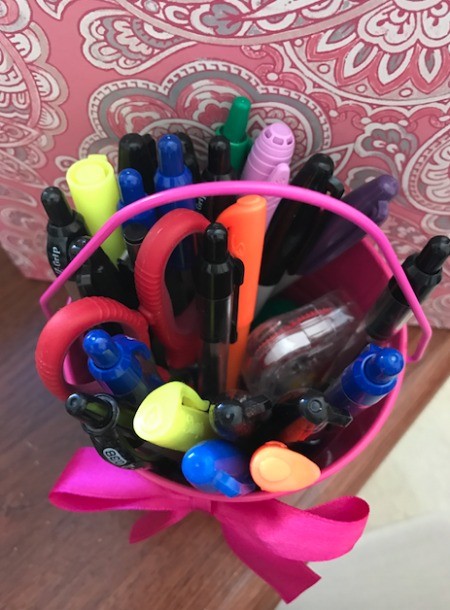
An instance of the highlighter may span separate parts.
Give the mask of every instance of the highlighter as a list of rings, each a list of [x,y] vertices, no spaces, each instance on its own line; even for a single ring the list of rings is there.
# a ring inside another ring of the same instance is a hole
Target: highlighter
[[[247,126],[251,105],[249,98],[239,96],[235,98],[232,103],[226,122],[216,130],[216,135],[221,135],[228,139],[230,143],[231,165],[238,175],[241,173],[252,145],[252,139],[246,134]]]
[[[229,249],[232,256],[241,260],[244,266],[244,281],[240,288],[237,321],[237,340],[230,345],[228,370],[227,375],[227,389],[238,387],[238,380],[246,350],[247,340],[251,324],[254,318],[266,222],[266,201],[263,197],[256,195],[250,195],[239,198],[236,203],[229,207],[218,217],[217,221],[225,226],[229,235]]]
[[[215,436],[209,422],[208,411],[210,405],[209,401],[203,399],[191,388],[185,384],[174,381],[157,388],[146,397],[136,412],[133,423],[136,434],[141,438],[153,444],[170,449],[185,451],[201,441],[206,440]]]
[[[269,441],[259,448],[253,453],[250,463],[250,472],[255,483],[264,491],[275,493],[284,493],[298,491],[313,484],[320,476],[321,472],[319,467],[313,462],[301,454],[291,450],[283,443],[276,441]]]
[[[108,161],[106,155],[94,154],[74,163],[67,171],[66,178],[75,207],[83,216],[90,233],[94,235],[116,211],[120,196],[118,187],[113,167]],[[124,251],[125,246],[120,229],[116,229],[102,244],[102,248],[107,254],[115,265]]]
[[[189,449],[184,456],[181,465],[183,474],[188,482],[195,487],[206,493],[220,493],[228,497],[235,497],[245,495],[257,489],[250,476],[249,465],[249,458],[239,449],[227,441],[213,439],[202,442]]]

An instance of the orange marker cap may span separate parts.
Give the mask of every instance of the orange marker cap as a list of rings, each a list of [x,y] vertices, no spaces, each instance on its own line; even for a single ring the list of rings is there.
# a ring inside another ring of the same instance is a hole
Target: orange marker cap
[[[271,441],[266,443],[254,452],[250,462],[250,470],[253,480],[263,491],[272,492],[291,492],[298,491],[314,483],[320,476],[321,472],[319,467],[313,462],[301,454],[291,450],[283,443],[275,441]]]
[[[267,206],[265,198],[258,195],[249,195],[240,198],[220,214],[216,220],[228,229],[228,246],[231,254],[241,260],[244,266],[244,280],[239,292],[239,298],[237,322],[237,342],[230,345],[230,352],[227,379],[227,389],[236,387],[245,352],[249,330],[254,317],[266,225],[266,210]]]

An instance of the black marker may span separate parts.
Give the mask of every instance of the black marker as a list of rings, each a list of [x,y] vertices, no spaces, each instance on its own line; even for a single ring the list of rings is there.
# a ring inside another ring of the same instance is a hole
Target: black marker
[[[221,398],[215,403],[211,404],[209,411],[209,417],[211,426],[218,435],[224,439],[233,442],[238,442],[253,436],[260,426],[270,419],[272,408],[272,403],[265,395],[255,396],[248,396],[244,392],[236,391],[232,397],[228,395]]]
[[[124,169],[131,168],[139,172],[143,181],[145,193],[148,195],[155,193],[154,180],[154,174],[156,170],[156,149],[153,153],[153,146],[151,142],[154,139],[147,133],[145,137],[135,133],[131,133],[123,136],[119,141],[118,156],[118,174]]]
[[[200,182],[200,171],[199,166],[194,147],[192,140],[186,133],[180,132],[175,133],[181,142],[182,146],[184,163],[189,169],[192,175],[192,180],[194,184]]]
[[[237,174],[231,165],[230,148],[230,142],[224,136],[216,136],[211,139],[208,148],[208,164],[201,176],[202,182],[213,182],[233,180],[237,179]],[[218,195],[210,197],[200,197],[197,202],[197,210],[201,212],[210,222],[215,222],[220,213],[235,202],[236,197],[231,195]]]
[[[142,224],[134,222],[131,222],[123,227],[122,232],[129,258],[131,266],[134,270],[134,266],[139,249],[145,237],[148,232],[148,228]]]

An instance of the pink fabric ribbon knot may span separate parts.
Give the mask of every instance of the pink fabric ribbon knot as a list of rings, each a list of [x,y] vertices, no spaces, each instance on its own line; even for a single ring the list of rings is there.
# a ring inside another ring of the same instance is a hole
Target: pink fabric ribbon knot
[[[362,534],[368,518],[369,508],[366,502],[356,497],[346,497],[306,510],[297,509],[274,499],[234,503],[180,494],[156,484],[135,471],[121,470],[102,460],[93,448],[82,448],[76,452],[50,493],[50,501],[59,508],[74,511],[140,510],[147,511],[133,526],[130,536],[130,542],[141,541],[178,522],[192,511],[201,510],[213,515],[220,523],[225,540],[238,557],[278,592],[286,602],[291,601],[319,580],[320,576],[310,569],[304,562],[330,560],[341,556],[351,550]]]

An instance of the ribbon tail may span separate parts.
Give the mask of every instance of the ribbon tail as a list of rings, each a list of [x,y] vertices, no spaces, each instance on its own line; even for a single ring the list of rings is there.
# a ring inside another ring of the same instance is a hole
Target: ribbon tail
[[[189,510],[177,509],[179,510],[165,511],[158,511],[146,513],[139,518],[133,525],[130,534],[129,539],[130,543],[136,543],[144,540],[177,523],[183,519],[190,511]]]
[[[302,593],[320,580],[320,576],[311,569],[302,561],[284,558],[273,554],[268,556],[268,549],[263,548],[259,540],[252,540],[242,538],[237,530],[231,527],[222,526],[223,535],[230,547],[239,558],[251,569],[274,589],[286,603],[293,601]]]

